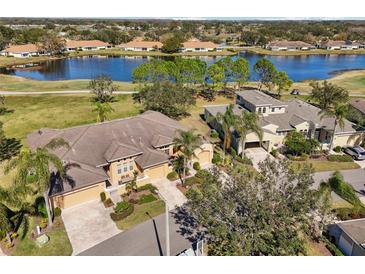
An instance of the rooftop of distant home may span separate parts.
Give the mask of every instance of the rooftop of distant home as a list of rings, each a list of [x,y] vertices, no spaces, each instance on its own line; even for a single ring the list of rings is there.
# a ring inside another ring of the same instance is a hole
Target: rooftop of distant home
[[[365,248],[365,218],[361,219],[353,220],[342,222],[337,224],[341,229],[344,232],[355,242]]]
[[[28,52],[38,52],[39,50],[37,45],[35,44],[26,44],[22,45],[10,45],[3,50],[3,52],[19,53]]]
[[[353,99],[350,103],[351,106],[355,108],[363,114],[365,114],[365,100],[363,99]]]
[[[302,41],[292,41],[284,40],[280,40],[278,41],[273,41],[268,44],[269,47],[304,47],[311,47],[314,46],[310,44]]]
[[[140,37],[138,37],[127,43],[119,45],[118,47],[125,48],[156,48],[160,49],[161,48],[163,44],[161,42],[157,41],[147,41]]]
[[[66,47],[69,48],[73,48],[90,47],[106,47],[111,45],[107,43],[99,40],[67,40],[66,43]]]

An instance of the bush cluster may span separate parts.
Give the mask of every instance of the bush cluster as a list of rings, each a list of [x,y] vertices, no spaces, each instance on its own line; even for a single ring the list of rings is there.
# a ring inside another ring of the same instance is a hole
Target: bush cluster
[[[54,217],[60,217],[62,212],[61,208],[57,207],[54,209]]]
[[[147,195],[142,195],[138,201],[138,204],[143,204],[152,202],[157,200],[157,199],[153,194],[149,194]]]
[[[222,158],[221,157],[218,153],[214,152],[212,160],[213,165],[214,164],[220,164],[222,162]]]
[[[361,205],[361,203],[352,186],[345,181],[341,173],[337,171],[333,175],[329,180],[328,182],[331,187],[332,190],[342,198],[350,203],[355,206],[357,206]]]
[[[210,137],[213,138],[218,138],[219,137],[219,133],[215,130],[213,129],[210,133]]]
[[[340,153],[342,149],[341,146],[337,146],[333,149],[336,153]]]
[[[167,178],[168,180],[173,181],[177,180],[178,179],[178,175],[176,171],[171,171],[173,172],[168,173]]]
[[[106,199],[106,195],[105,192],[101,192],[100,194],[100,198],[103,203]]]
[[[270,153],[274,158],[277,158],[279,153],[277,149],[272,149]]]
[[[327,158],[328,161],[341,162],[353,162],[353,160],[351,156],[349,155],[328,155]]]
[[[200,163],[198,162],[194,162],[193,165],[194,170],[199,171],[201,168]]]
[[[152,193],[153,193],[157,192],[157,188],[151,184],[148,184],[141,186],[137,188],[137,192],[139,192],[143,191],[148,190]]]
[[[127,217],[133,213],[134,209],[134,205],[128,202],[122,201],[123,202],[119,202],[114,209],[114,212],[110,213],[110,216],[113,221],[119,221]]]

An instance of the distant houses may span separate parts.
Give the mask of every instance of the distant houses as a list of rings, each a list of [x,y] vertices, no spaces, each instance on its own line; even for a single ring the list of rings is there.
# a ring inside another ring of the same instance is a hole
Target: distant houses
[[[127,51],[160,51],[163,44],[161,42],[157,41],[145,41],[141,38],[139,37],[127,43],[116,46],[122,50]]]
[[[66,43],[65,51],[68,52],[76,51],[78,50],[82,51],[91,50],[97,50],[110,49],[112,46],[109,44],[105,42],[98,40],[67,40]]]
[[[330,40],[322,42],[318,46],[319,48],[329,50],[354,50],[365,47],[360,43],[351,41],[335,40]]]
[[[34,44],[25,44],[23,45],[10,45],[6,48],[0,52],[0,56],[5,56],[23,58],[42,55],[48,55],[45,52],[40,50],[38,45]]]
[[[291,41],[283,40],[281,41],[274,41],[269,43],[266,47],[268,49],[274,51],[284,51],[303,50],[308,50],[315,49],[315,46],[312,45],[308,43],[301,41]]]
[[[219,45],[209,41],[206,42],[195,39],[194,39],[183,43],[183,47],[181,48],[181,52],[201,52],[218,51],[222,51],[222,48],[219,47]]]

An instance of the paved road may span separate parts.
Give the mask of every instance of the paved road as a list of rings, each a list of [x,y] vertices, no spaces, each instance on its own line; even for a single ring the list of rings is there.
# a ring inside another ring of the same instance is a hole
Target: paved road
[[[79,256],[162,256],[166,254],[165,239],[165,213],[150,220],[138,225],[132,229],[118,234],[91,248],[79,254]],[[183,237],[179,232],[179,225],[175,223],[174,219],[171,214],[170,221],[170,245],[171,255],[177,255],[182,251],[191,247],[191,242]]]
[[[365,170],[363,169],[354,169],[352,170],[342,170],[341,172],[347,182],[353,186],[361,200],[365,201]],[[329,172],[318,172],[314,174],[314,178],[317,186],[323,181],[326,181],[333,173],[333,171]],[[332,197],[336,200],[342,199],[339,196],[334,193],[333,193]]]
[[[31,91],[27,92],[9,91],[0,91],[0,95],[23,95],[21,96],[28,95],[35,95],[58,94],[86,94],[90,93],[90,90],[67,90],[63,91]],[[138,93],[138,91],[115,91],[114,94],[131,94]]]

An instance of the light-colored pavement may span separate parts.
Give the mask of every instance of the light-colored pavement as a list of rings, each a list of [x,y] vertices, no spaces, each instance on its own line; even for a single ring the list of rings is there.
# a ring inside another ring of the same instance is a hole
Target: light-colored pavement
[[[85,250],[121,232],[116,226],[114,222],[111,219],[109,214],[111,210],[106,210],[100,201],[92,201],[62,211],[62,218],[69,238],[73,248],[73,255],[76,255]]]
[[[253,165],[256,170],[259,170],[259,163],[263,161],[268,157],[273,160],[275,160],[275,158],[269,153],[264,149],[261,147],[257,147],[259,148],[249,148],[245,150],[245,155],[252,160]]]
[[[159,193],[164,199],[167,203],[169,207],[170,210],[174,209],[175,207],[183,205],[187,200],[187,199],[182,193],[176,186],[178,181],[172,182],[167,179],[165,177],[164,179],[160,179],[152,182],[153,185],[158,188]]]
[[[31,91],[27,92],[13,91],[0,91],[0,95],[23,95],[21,96],[28,95],[47,95],[52,94],[56,95],[69,94],[87,94],[91,92],[90,90],[67,90],[63,91]],[[116,91],[112,94],[133,94],[138,93],[138,91]]]
[[[357,161],[355,160],[354,162],[358,164],[362,169],[365,169],[365,160]]]

